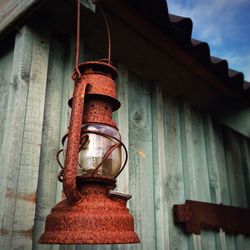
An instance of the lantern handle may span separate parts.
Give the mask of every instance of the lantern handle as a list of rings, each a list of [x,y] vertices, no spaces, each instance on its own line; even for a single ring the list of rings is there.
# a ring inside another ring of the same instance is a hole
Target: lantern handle
[[[103,17],[105,24],[107,33],[108,45],[108,58],[106,59],[99,60],[102,61],[106,61],[110,64],[112,64],[111,59],[111,46],[112,48],[111,41],[111,35],[109,23],[106,15],[105,12],[102,7],[100,0],[92,0],[93,3],[98,7],[99,7],[99,9]]]
[[[77,190],[76,181],[77,174],[78,156],[79,146],[81,134],[81,129],[83,114],[84,105],[84,101],[86,93],[86,90],[89,84],[82,77],[77,79],[76,82],[73,95],[72,106],[69,129],[68,138],[67,148],[64,167],[63,172],[63,186],[64,192],[69,202],[74,204],[80,202],[83,197],[81,193]]]

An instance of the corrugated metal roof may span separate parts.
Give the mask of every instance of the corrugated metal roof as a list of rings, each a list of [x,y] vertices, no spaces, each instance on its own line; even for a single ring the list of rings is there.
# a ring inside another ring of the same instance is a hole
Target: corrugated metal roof
[[[229,68],[227,60],[211,56],[210,52],[210,48],[208,43],[202,41],[196,40],[192,38],[192,34],[193,24],[191,19],[189,18],[173,15],[168,12],[167,2],[164,0],[142,0],[134,1],[130,0],[131,5],[142,15],[163,32],[172,38],[183,48],[196,59],[207,68],[211,71],[215,73],[223,82],[242,94],[250,98],[250,83],[244,80],[244,76],[242,72],[235,71]]]

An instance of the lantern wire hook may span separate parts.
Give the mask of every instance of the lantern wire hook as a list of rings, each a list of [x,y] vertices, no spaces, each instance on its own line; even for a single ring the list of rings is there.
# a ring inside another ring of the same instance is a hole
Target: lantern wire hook
[[[105,13],[100,2],[100,0],[93,0],[93,3],[97,5],[95,6],[98,6],[104,19],[106,27],[108,39],[108,57],[107,62],[111,64],[111,36],[110,27]],[[100,61],[104,61],[107,59],[103,59]]]
[[[79,70],[79,58],[80,42],[80,0],[77,0],[77,10],[76,31],[76,39],[75,56],[75,70],[77,75],[76,76],[74,71],[72,74],[72,79],[76,81],[81,75],[80,71]]]
[[[81,75],[79,68],[79,60],[80,42],[80,25],[81,20],[80,19],[81,15],[80,10],[81,6],[80,4],[80,0],[77,0],[77,4],[76,27],[76,39],[75,58],[75,70],[72,74],[72,79],[76,81]],[[111,63],[111,36],[110,27],[105,13],[103,9],[99,0],[93,0],[93,3],[97,5],[95,6],[98,6],[104,19],[107,31],[108,41],[108,58],[106,59],[102,59],[99,61],[107,61],[110,65]]]

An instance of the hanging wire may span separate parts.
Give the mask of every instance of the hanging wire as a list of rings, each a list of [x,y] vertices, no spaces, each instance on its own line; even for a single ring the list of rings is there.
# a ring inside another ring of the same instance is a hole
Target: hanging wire
[[[101,12],[104,19],[107,31],[108,39],[108,63],[112,64],[111,63],[111,34],[109,24],[105,13],[99,0],[94,0],[93,2],[98,6]]]
[[[80,41],[80,28],[81,14],[80,10],[81,6],[80,0],[75,0],[77,1],[77,5],[76,24],[76,38],[75,57],[75,69],[72,74],[72,79],[76,81],[81,75],[79,68],[79,61]],[[99,61],[106,61],[110,64],[112,64],[111,61],[111,36],[110,27],[105,13],[99,0],[93,0],[93,3],[97,5],[100,10],[104,19],[106,27],[108,39],[108,58],[106,59],[102,59]]]
[[[80,41],[80,9],[80,0],[77,0],[77,7],[76,24],[76,39],[75,56],[75,70],[72,74],[72,79],[76,81],[81,75],[80,71],[79,70],[79,59]]]
[[[81,75],[81,73],[79,69],[79,59],[80,43],[80,39],[81,31],[80,33],[81,27],[81,2],[80,0],[76,0],[77,4],[76,13],[76,38],[75,57],[75,69],[72,74],[72,78],[75,82]],[[111,36],[110,29],[109,25],[108,20],[105,13],[99,0],[93,0],[93,3],[97,5],[100,10],[104,19],[107,31],[108,41],[108,58],[106,59],[101,59],[100,61],[106,62],[106,60],[109,64],[113,64],[111,62]]]

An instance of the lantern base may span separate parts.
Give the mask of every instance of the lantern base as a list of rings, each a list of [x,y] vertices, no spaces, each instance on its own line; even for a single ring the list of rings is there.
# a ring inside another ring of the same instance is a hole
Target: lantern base
[[[134,220],[127,207],[126,208],[127,198],[123,196],[109,194],[110,187],[104,182],[86,182],[86,184],[81,186],[80,190],[84,198],[80,203],[72,205],[66,199],[57,204],[51,211],[51,214],[47,217],[45,225],[45,231],[40,238],[39,243],[44,244],[118,244],[139,243],[139,239],[137,235],[134,231]]]

